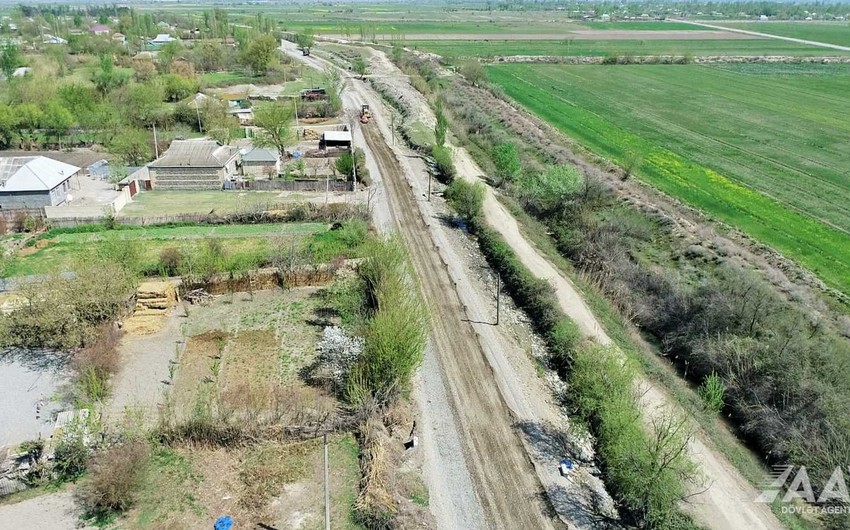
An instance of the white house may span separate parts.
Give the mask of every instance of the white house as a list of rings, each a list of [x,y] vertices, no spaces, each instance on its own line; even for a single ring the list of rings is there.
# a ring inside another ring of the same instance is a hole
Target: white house
[[[81,168],[42,156],[31,156],[29,157],[0,157],[0,209],[37,208],[60,205],[66,202],[68,193],[71,189],[70,179],[79,172]]]

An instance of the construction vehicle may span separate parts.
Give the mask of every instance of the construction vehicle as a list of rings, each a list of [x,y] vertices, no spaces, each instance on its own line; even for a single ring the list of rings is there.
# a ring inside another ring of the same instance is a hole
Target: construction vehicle
[[[363,104],[361,107],[360,122],[363,124],[367,124],[372,119],[372,115],[368,104]]]

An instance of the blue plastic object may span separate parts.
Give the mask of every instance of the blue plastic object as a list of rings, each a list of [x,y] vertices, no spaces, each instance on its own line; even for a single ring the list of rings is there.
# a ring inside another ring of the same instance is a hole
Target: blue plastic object
[[[216,521],[214,525],[214,530],[230,530],[233,526],[234,522],[231,516],[227,515],[219,517]]]

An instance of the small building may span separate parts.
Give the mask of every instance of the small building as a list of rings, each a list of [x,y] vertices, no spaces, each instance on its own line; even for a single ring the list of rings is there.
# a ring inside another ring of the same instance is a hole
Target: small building
[[[61,45],[68,44],[68,41],[64,38],[48,34],[44,34],[43,43],[49,45]]]
[[[41,208],[47,206],[56,206],[64,204],[68,199],[68,193],[71,189],[70,179],[80,171],[78,167],[42,156],[32,156],[28,157],[0,157],[0,209]]]
[[[89,32],[95,35],[101,36],[105,35],[109,35],[111,33],[111,29],[107,26],[102,24],[97,24],[90,27]]]
[[[111,38],[112,41],[118,44],[122,45],[126,45],[126,37],[124,34],[120,33],[114,33]]]
[[[159,34],[154,38],[147,42],[148,48],[156,50],[160,49],[164,45],[177,40],[176,38],[172,37],[168,34]]]
[[[242,162],[241,166],[243,175],[257,178],[272,178],[276,176],[280,173],[281,165],[281,158],[277,150],[273,148],[264,148],[254,147],[242,156]]]
[[[228,110],[228,114],[234,116],[238,119],[241,126],[252,126],[254,122],[254,116],[252,108],[232,108]]]
[[[332,147],[346,149],[350,149],[352,144],[352,136],[350,131],[326,131],[321,134],[318,148],[324,150]]]
[[[198,140],[174,140],[163,156],[148,165],[152,188],[156,190],[217,190],[222,188],[225,181],[237,175],[240,152],[238,148],[222,144],[212,140],[202,139]]]

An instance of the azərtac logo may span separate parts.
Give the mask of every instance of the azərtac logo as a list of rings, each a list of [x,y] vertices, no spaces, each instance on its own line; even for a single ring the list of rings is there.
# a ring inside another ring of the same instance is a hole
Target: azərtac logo
[[[783,466],[774,466],[772,471],[765,481],[761,494],[756,498],[754,502],[767,503],[773,503],[784,492],[781,499],[781,503],[793,503],[799,499],[806,502],[810,506],[803,506],[798,503],[794,506],[783,506],[782,511],[790,512],[850,513],[850,496],[842,467],[837,467],[820,491],[820,495],[816,497],[806,467],[802,466],[785,465]],[[848,473],[850,475],[850,467],[847,467]]]

